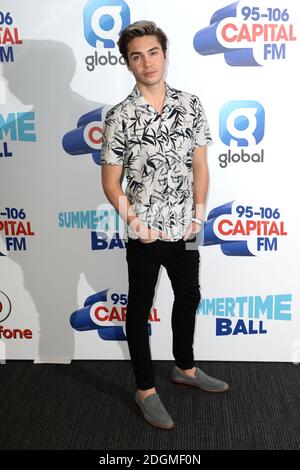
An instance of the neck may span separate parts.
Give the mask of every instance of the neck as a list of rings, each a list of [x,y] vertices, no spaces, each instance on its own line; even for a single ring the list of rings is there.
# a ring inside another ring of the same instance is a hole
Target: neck
[[[165,83],[163,79],[158,82],[158,83],[151,85],[146,85],[139,82],[136,83],[141,93],[145,99],[157,101],[164,98],[165,94]]]

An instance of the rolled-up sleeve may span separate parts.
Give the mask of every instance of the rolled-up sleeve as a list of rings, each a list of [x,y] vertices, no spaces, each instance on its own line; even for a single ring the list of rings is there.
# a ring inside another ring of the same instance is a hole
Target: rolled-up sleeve
[[[101,164],[122,165],[124,164],[124,155],[126,150],[126,146],[124,128],[124,122],[117,112],[112,109],[107,113],[103,128],[102,140],[103,139],[101,151]]]

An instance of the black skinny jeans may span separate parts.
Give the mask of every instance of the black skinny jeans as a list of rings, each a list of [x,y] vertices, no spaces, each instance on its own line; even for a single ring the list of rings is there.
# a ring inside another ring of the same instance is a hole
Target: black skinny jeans
[[[199,249],[186,249],[187,242],[181,240],[174,242],[167,242],[159,239],[153,242],[147,243],[129,238],[125,244],[126,248],[126,258],[128,265],[128,275],[129,283],[128,300],[126,316],[126,332],[131,361],[138,389],[145,390],[155,386],[148,332],[148,319],[151,309],[160,268],[161,264],[165,267],[171,282],[174,295],[174,300],[172,312],[173,354],[177,366],[182,369],[189,369],[194,366],[193,343],[196,310],[201,299],[199,281]]]

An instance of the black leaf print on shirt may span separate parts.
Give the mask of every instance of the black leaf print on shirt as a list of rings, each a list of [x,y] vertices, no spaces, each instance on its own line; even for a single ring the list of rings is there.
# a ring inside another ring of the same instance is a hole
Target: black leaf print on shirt
[[[194,208],[193,191],[193,178],[192,159],[195,146],[202,146],[211,142],[211,135],[204,110],[198,97],[175,89],[166,84],[166,94],[164,106],[161,115],[147,103],[136,85],[128,97],[109,111],[106,116],[103,138],[102,155],[102,163],[110,163],[123,164],[127,181],[125,193],[130,203],[134,205],[134,210],[145,226],[154,227],[167,233],[174,241],[182,238],[192,217]],[[135,237],[129,226],[129,236]]]

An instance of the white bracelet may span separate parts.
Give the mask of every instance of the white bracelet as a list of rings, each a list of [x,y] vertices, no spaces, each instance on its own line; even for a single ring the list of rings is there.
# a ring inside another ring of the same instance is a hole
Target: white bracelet
[[[198,218],[194,217],[193,216],[191,220],[195,222],[200,225],[202,225],[204,221]]]

